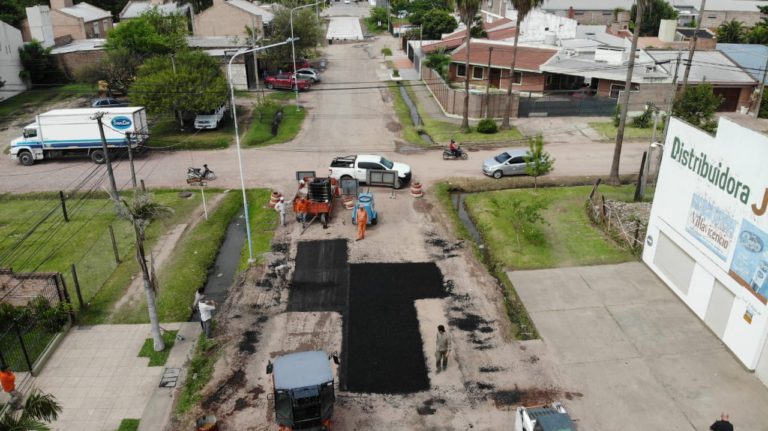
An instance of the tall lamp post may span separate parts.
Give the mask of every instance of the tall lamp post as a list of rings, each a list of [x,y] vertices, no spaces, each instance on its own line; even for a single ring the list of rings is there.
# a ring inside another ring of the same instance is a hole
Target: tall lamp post
[[[299,111],[299,96],[298,79],[296,76],[296,62],[294,38],[293,21],[293,12],[299,9],[306,8],[319,5],[320,1],[305,5],[295,7],[290,10],[290,23],[291,39],[290,37],[292,51],[293,69],[293,74],[294,86],[296,101],[296,110]]]
[[[652,136],[646,156],[646,158],[640,191],[640,197],[644,199],[645,189],[648,182],[648,177],[650,174],[651,156],[652,150],[658,146],[656,142],[656,135],[658,123],[658,119],[660,114],[659,108],[652,103],[646,103],[645,108],[651,112],[654,118]]]
[[[240,143],[238,124],[237,119],[234,88],[232,77],[232,67],[233,61],[237,56],[270,48],[287,44],[288,43],[293,43],[293,38],[282,42],[261,47],[257,47],[239,50],[233,54],[228,63],[227,72],[227,76],[230,89],[230,93],[235,132],[237,156],[238,160],[241,186],[246,228],[247,240],[249,255],[248,262],[254,262],[253,248],[246,192],[244,181],[243,165],[242,161]]]

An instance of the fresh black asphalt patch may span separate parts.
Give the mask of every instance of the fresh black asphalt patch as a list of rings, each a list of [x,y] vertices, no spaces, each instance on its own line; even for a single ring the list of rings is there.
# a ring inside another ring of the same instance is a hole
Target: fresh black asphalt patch
[[[342,361],[339,376],[341,388],[352,392],[398,394],[411,393],[429,389],[428,373],[424,353],[414,301],[420,299],[446,297],[446,293],[441,272],[434,263],[384,263],[348,264],[346,240],[299,242],[288,307],[288,311],[339,311],[343,317]]]

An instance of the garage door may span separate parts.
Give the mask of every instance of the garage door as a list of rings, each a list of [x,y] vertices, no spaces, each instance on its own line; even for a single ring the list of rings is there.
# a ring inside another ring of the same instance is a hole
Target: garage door
[[[741,90],[740,88],[714,88],[713,91],[714,95],[719,95],[724,98],[724,99],[717,111],[720,112],[734,112],[738,110],[738,102]]]

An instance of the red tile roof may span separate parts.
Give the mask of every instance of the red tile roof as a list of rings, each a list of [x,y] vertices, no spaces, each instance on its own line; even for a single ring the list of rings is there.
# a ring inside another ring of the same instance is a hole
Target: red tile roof
[[[493,48],[491,55],[491,63],[493,67],[500,68],[509,69],[511,64],[512,59],[513,47],[511,43],[502,45],[477,42],[474,39],[470,47],[470,63],[477,65],[488,65],[489,47]],[[534,48],[518,46],[517,51],[517,58],[515,69],[538,72],[541,65],[557,54],[557,50]],[[466,59],[465,47],[463,44],[451,54],[451,61],[455,63],[464,63]]]

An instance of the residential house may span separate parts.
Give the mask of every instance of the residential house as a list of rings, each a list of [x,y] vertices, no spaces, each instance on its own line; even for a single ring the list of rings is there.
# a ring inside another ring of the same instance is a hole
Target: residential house
[[[36,40],[43,46],[47,48],[54,46],[55,41],[51,19],[51,12],[49,7],[44,5],[32,7],[26,7],[26,27],[22,23],[22,36],[25,41]]]
[[[213,0],[213,5],[195,16],[193,27],[195,36],[216,36],[247,37],[246,27],[255,29],[256,37],[260,38],[269,32],[268,28],[274,17],[271,11],[264,6],[245,0]]]
[[[151,9],[156,8],[161,13],[166,15],[175,14],[180,14],[184,16],[188,19],[190,31],[192,29],[193,17],[194,13],[190,4],[180,4],[174,1],[162,0],[147,0],[143,1],[129,0],[119,14],[120,21],[130,20],[138,17]]]
[[[700,19],[702,27],[712,29],[716,28],[723,23],[734,19],[743,23],[748,27],[751,27],[758,23],[765,16],[759,11],[758,6],[767,6],[768,2],[756,0],[707,0],[704,12],[700,12],[701,0],[667,0],[672,7],[678,11],[678,24],[693,27],[695,22]]]
[[[0,80],[4,81],[4,85],[0,90],[0,100],[4,100],[22,92],[27,89],[26,83],[21,79],[19,75],[23,68],[20,59],[19,50],[23,45],[21,31],[14,27],[4,22],[0,21]]]
[[[658,35],[657,37],[640,37],[638,40],[638,47],[644,49],[658,48],[659,49],[680,49],[687,51],[693,38],[694,33],[697,33],[696,42],[696,49],[705,50],[709,50],[714,49],[717,44],[715,34],[711,31],[704,28],[697,30],[694,28],[686,28],[678,27],[678,22],[673,19],[671,20],[661,20]]]
[[[73,4],[73,0],[50,0],[50,21],[54,38],[60,41],[70,39],[75,40],[106,37],[107,32],[113,28],[113,19],[110,12],[84,2]],[[30,37],[24,41],[28,41],[32,39],[30,22],[36,25],[35,19],[30,20],[29,15],[27,19],[22,22],[23,35]],[[43,10],[33,11],[33,15],[45,15]],[[30,9],[39,8],[44,6],[36,6],[27,10],[29,14]]]
[[[732,61],[759,82],[768,83],[768,75],[765,70],[768,59],[768,46],[764,45],[742,44],[726,44],[722,43],[717,45],[716,49],[726,55]]]
[[[588,1],[580,0],[545,0],[541,8],[542,11],[559,16],[563,16],[574,19],[580,24],[608,24],[626,22],[629,20],[629,12],[634,2],[633,0],[594,0]]]
[[[470,86],[484,88],[489,85],[493,88],[502,89],[507,89],[510,82],[510,73],[513,50],[512,44],[508,42],[490,41],[479,39],[472,39],[470,48],[469,71],[466,67],[466,45],[463,44],[452,52],[448,75],[450,82],[459,83],[464,82],[466,75],[470,73]],[[526,92],[541,93],[546,89],[546,77],[539,67],[557,54],[557,49],[533,48],[526,46],[518,46],[514,78],[512,82],[513,90]]]

